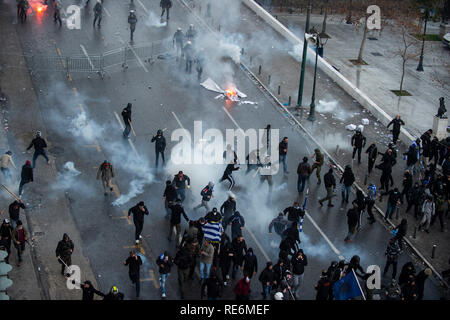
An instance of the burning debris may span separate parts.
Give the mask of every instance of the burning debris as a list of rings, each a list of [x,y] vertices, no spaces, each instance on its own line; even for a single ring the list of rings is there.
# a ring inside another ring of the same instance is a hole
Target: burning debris
[[[234,85],[229,85],[227,89],[224,90],[216,83],[210,78],[208,78],[208,79],[199,85],[203,86],[206,89],[215,92],[220,93],[219,95],[215,97],[215,99],[219,99],[220,98],[229,100],[234,102],[238,102],[240,104],[257,104],[256,102],[240,100],[245,97],[246,99],[247,95],[238,90]]]

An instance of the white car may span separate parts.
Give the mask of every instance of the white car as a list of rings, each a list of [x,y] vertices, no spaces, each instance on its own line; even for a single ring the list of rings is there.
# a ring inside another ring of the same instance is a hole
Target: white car
[[[444,35],[442,41],[446,46],[450,47],[450,33],[448,33]]]

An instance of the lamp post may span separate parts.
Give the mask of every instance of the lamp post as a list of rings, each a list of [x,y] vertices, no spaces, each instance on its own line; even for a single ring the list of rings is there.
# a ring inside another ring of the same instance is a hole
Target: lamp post
[[[423,37],[421,52],[420,58],[419,60],[419,64],[416,70],[419,71],[423,72],[424,71],[423,66],[423,60],[424,50],[425,40],[426,34],[427,22],[429,15],[429,9],[427,8],[424,9],[421,10],[422,14],[423,12],[422,10],[426,11],[425,12],[425,21]]]
[[[304,79],[306,67],[307,45],[306,33],[309,29],[310,18],[311,8],[311,0],[308,0],[307,15],[305,30],[305,34],[303,46],[303,51],[301,69],[300,80],[298,94],[298,98],[296,108],[301,108],[302,102],[303,91],[304,83]]]
[[[312,30],[314,33],[305,36],[309,42],[316,45],[316,54],[315,61],[314,74],[313,89],[309,115],[307,119],[310,121],[315,121],[315,96],[316,88],[317,68],[319,52],[319,48],[323,48],[323,47],[326,43],[328,39],[324,37],[321,37],[321,34],[314,30]]]

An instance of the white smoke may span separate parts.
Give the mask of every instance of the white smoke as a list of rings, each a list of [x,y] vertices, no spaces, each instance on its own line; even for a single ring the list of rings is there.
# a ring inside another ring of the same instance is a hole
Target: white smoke
[[[156,27],[158,28],[163,27],[167,25],[167,21],[161,22],[161,17],[160,17],[153,12],[149,10],[149,14],[147,20],[145,20],[145,25],[149,27]]]
[[[102,126],[98,125],[94,122],[88,122],[86,113],[87,112],[83,111],[78,114],[70,121],[70,125],[68,130],[73,136],[77,137],[81,137],[88,143],[93,143],[98,137],[102,136],[104,129]]]

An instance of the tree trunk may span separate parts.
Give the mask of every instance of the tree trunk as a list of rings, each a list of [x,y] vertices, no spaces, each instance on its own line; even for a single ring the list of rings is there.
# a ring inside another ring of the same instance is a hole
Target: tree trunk
[[[402,73],[400,85],[400,95],[402,95],[403,88],[403,84],[405,72],[405,67],[406,61],[403,57],[402,69]]]
[[[357,61],[360,64],[364,63],[363,62],[363,53],[366,40],[367,36],[368,29],[367,26],[367,18],[366,16],[364,23],[364,29],[363,38],[361,44]]]
[[[326,33],[326,22],[328,14],[328,6],[325,6],[325,10],[323,22],[321,34],[322,32],[323,34]]]

